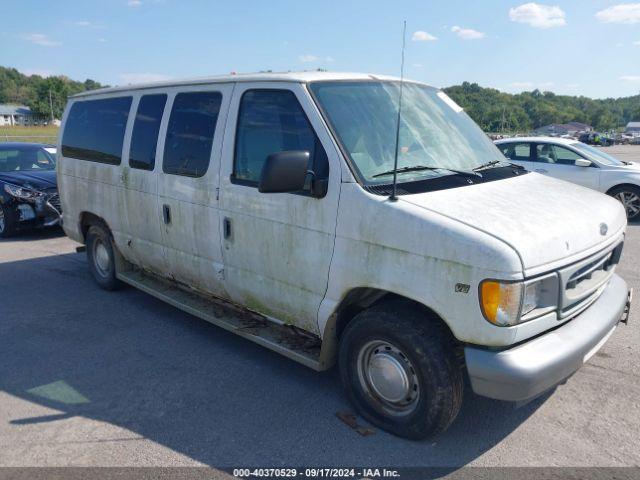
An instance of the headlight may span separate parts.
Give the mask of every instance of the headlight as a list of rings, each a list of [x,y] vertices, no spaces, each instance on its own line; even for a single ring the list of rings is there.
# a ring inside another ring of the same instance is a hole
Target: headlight
[[[480,305],[483,314],[488,321],[497,326],[513,326],[533,319],[557,309],[559,294],[559,281],[556,273],[532,280],[512,282],[507,282],[495,280],[484,280],[480,286]]]
[[[43,193],[30,189],[23,187],[13,185],[9,184],[5,184],[4,189],[8,194],[14,197],[25,200],[34,200],[39,197],[43,195]]]

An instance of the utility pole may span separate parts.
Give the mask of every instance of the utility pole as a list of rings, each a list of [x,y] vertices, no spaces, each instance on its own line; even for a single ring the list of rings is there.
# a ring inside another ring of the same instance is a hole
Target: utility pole
[[[50,109],[51,117],[51,122],[53,122],[54,118],[53,108],[52,99],[52,92],[50,87],[49,92]]]

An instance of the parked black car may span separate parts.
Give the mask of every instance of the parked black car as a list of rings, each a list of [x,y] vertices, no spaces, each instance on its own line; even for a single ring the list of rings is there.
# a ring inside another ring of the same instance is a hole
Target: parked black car
[[[591,145],[610,146],[615,144],[615,139],[596,132],[591,133],[584,133],[579,136],[578,140],[583,143]]]
[[[52,226],[60,224],[61,214],[60,202],[57,189],[55,156],[49,151],[55,146],[32,143],[0,143],[0,237],[7,237],[23,226]]]

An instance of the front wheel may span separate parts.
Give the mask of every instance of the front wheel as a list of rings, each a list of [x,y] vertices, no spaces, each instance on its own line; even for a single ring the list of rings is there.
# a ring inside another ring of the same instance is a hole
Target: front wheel
[[[15,209],[9,207],[3,204],[0,204],[0,238],[5,238],[9,237],[15,233],[15,229],[16,219],[17,215]]]
[[[447,429],[456,417],[461,407],[463,391],[463,375],[457,346],[451,334],[445,326],[422,311],[402,301],[394,301],[375,306],[360,313],[349,323],[340,341],[339,363],[342,382],[352,403],[360,414],[373,424],[398,436],[416,440],[433,436]]]
[[[628,220],[640,218],[640,188],[633,186],[621,186],[615,188],[608,192],[610,196],[614,197],[621,202],[625,209]]]

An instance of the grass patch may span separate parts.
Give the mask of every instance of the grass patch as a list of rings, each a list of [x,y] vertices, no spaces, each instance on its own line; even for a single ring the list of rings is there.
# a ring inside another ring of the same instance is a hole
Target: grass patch
[[[55,144],[58,135],[59,127],[52,125],[48,126],[24,126],[0,127],[0,142],[26,142],[47,143],[51,143]]]

